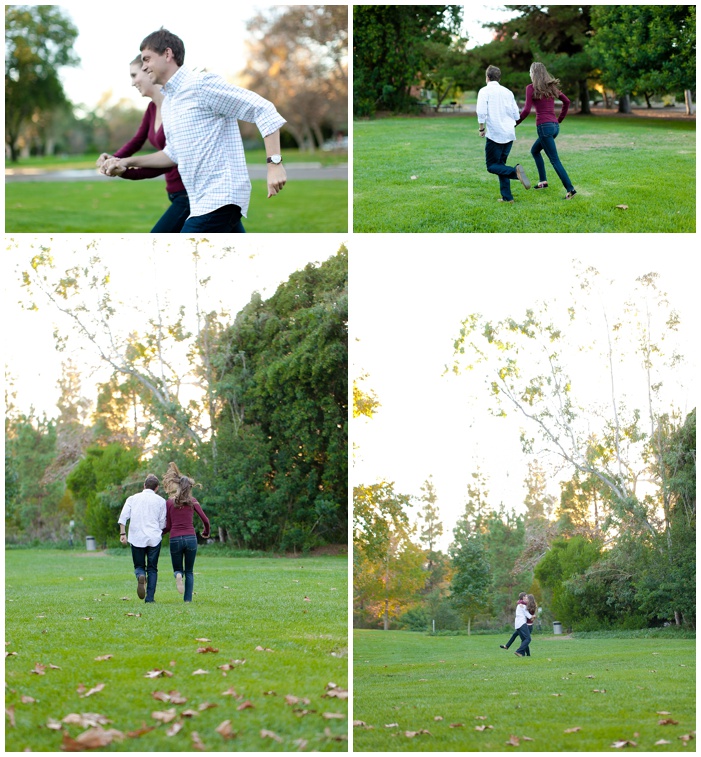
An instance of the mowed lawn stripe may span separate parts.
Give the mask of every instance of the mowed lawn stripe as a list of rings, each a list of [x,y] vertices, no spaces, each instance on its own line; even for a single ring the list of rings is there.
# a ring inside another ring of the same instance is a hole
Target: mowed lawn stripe
[[[59,751],[64,732],[74,739],[86,729],[65,723],[60,731],[46,728],[51,719],[60,721],[71,713],[99,713],[113,722],[105,726],[125,733],[155,726],[149,733],[109,744],[108,751],[193,751],[192,731],[196,731],[208,751],[276,751],[297,749],[301,739],[309,750],[344,751],[347,746],[347,698],[329,695],[328,683],[348,689],[346,558],[253,559],[210,557],[202,549],[195,566],[195,593],[192,605],[184,604],[173,579],[166,547],[161,554],[156,604],[147,605],[137,598],[129,553],[81,553],[53,550],[8,550],[6,559],[6,653],[17,652],[6,657],[6,704],[13,716],[6,719],[6,751]],[[172,704],[154,699],[152,693],[176,690],[188,700],[185,704]],[[151,713],[176,708],[176,718],[167,724],[155,720]],[[214,731],[226,719],[237,734],[232,741]],[[168,670],[173,676],[145,677],[152,670]],[[293,706],[284,699],[289,695],[310,701]],[[169,737],[166,731],[175,723],[182,723],[182,730]],[[33,673],[37,662],[44,666],[43,674]],[[263,729],[280,738],[260,737]],[[84,696],[99,684],[105,684],[100,691]],[[109,660],[96,661],[97,656],[113,655]],[[207,701],[218,706],[199,710]],[[210,647],[219,651],[197,652]]]
[[[617,740],[634,740],[642,750],[687,750],[679,736],[693,732],[695,725],[695,641],[686,639],[582,639],[534,634],[531,658],[520,659],[498,647],[508,638],[494,635],[436,637],[406,632],[354,631],[354,719],[374,728],[354,727],[354,749],[358,751],[609,751]],[[658,725],[665,717],[678,721],[678,725]],[[520,740],[518,745],[507,744],[513,734]],[[659,739],[669,740],[669,745],[654,746]]]

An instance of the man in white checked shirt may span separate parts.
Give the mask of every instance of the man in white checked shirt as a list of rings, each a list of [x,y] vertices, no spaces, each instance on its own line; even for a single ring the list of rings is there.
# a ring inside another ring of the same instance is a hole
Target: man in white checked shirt
[[[177,165],[190,199],[190,215],[180,233],[245,232],[241,219],[247,215],[251,189],[239,127],[238,120],[256,123],[265,143],[268,168],[268,198],[277,194],[286,184],[286,174],[280,153],[280,128],[285,122],[271,103],[255,93],[227,83],[221,76],[210,73],[195,73],[184,68],[184,45],[177,36],[162,28],[146,37],[141,44],[142,68],[154,83],[162,85],[165,96],[162,107],[162,116],[167,146],[155,154],[109,160],[103,165],[102,171],[108,175],[120,175],[131,167],[163,168]]]

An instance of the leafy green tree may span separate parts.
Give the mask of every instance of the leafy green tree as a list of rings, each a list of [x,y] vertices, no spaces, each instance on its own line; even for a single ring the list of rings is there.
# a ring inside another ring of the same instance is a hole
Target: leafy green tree
[[[122,506],[127,497],[143,489],[143,479],[140,486],[137,477],[133,475],[139,468],[141,450],[125,448],[115,442],[104,447],[93,446],[87,449],[85,456],[71,472],[66,479],[66,486],[85,509],[84,523],[88,533],[94,536],[99,543],[117,542],[117,521]]]
[[[696,52],[695,47],[696,31],[695,6],[678,6],[664,5],[650,6],[602,5],[592,7],[592,24],[594,32],[588,46],[594,62],[598,66],[602,81],[621,95],[640,94],[645,96],[650,106],[649,98],[651,94],[672,93],[696,89]]]
[[[74,43],[79,32],[60,6],[51,5],[25,6],[7,5],[5,9],[5,89],[6,143],[10,150],[12,163],[19,159],[18,145],[23,126],[35,117],[67,102],[59,76],[59,68],[78,65],[79,59],[74,50]]]
[[[359,116],[373,115],[378,108],[396,111],[410,111],[415,101],[411,94],[412,85],[419,83],[419,73],[426,68],[425,42],[436,42],[449,46],[453,35],[458,34],[462,15],[462,6],[414,5],[354,5],[353,9],[354,71],[353,95],[354,113]]]

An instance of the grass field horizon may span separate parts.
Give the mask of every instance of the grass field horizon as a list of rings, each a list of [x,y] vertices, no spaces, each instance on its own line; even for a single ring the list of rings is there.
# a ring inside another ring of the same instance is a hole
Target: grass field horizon
[[[609,116],[574,116],[565,118],[557,142],[559,155],[578,193],[571,201],[564,201],[565,190],[546,158],[548,189],[527,192],[517,180],[511,183],[515,204],[500,203],[498,178],[485,170],[484,141],[478,136],[476,117],[398,117],[354,122],[354,202],[353,231],[364,233],[694,233],[696,229],[696,122]],[[539,177],[529,150],[537,135],[533,114],[517,130],[508,165],[523,164],[533,186]]]
[[[571,751],[616,751],[615,742],[628,741],[626,748],[644,751],[693,751],[695,746],[680,738],[695,730],[695,639],[579,638],[564,635],[534,634],[531,657],[520,659],[498,647],[509,639],[507,635],[435,636],[404,631],[355,630],[354,635],[354,708],[353,751],[393,752],[404,751],[513,751],[544,752]]]
[[[102,738],[100,731],[119,731],[104,751],[284,751],[347,751],[347,557],[233,558],[198,555],[195,567],[195,593],[192,604],[185,604],[176,589],[167,548],[161,552],[155,605],[138,600],[130,553],[19,549],[5,551],[6,706],[5,751],[60,751],[65,740],[66,749],[95,723],[93,738]]]

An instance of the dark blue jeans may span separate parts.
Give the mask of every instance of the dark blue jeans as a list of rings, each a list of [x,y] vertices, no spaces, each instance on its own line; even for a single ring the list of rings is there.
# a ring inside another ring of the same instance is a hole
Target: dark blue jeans
[[[171,204],[152,229],[150,233],[179,233],[190,213],[189,200],[186,189],[173,193],[167,193]]]
[[[184,574],[184,601],[188,602],[192,601],[192,597],[194,584],[194,575],[193,571],[197,550],[197,538],[194,534],[184,536],[172,537],[170,540],[170,550],[174,576],[178,573]]]
[[[185,221],[180,233],[246,233],[242,223],[242,216],[240,207],[234,204],[230,204],[219,208],[209,213],[199,216],[192,216]]]
[[[485,151],[486,164],[488,172],[495,174],[499,177],[500,189],[501,195],[504,200],[509,201],[513,200],[510,185],[510,180],[518,178],[515,167],[510,167],[505,164],[512,147],[512,142],[501,144],[486,138]]]
[[[147,582],[145,602],[153,602],[156,588],[158,573],[158,563],[161,547],[161,542],[157,545],[152,547],[136,547],[131,544],[131,548],[135,574],[137,578],[141,575],[147,575]]]
[[[521,644],[518,648],[517,653],[528,656],[530,656],[530,652],[529,647],[531,639],[530,630],[527,624],[524,624],[517,629],[521,638]]]
[[[542,124],[537,127],[538,138],[531,148],[531,153],[535,161],[539,176],[539,181],[547,181],[544,161],[541,154],[544,151],[561,181],[567,192],[574,191],[574,188],[560,160],[555,143],[555,140],[559,133],[559,124],[554,122]]]

